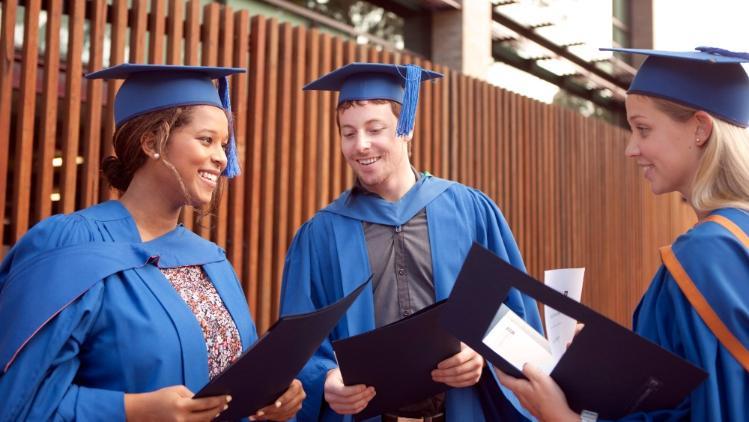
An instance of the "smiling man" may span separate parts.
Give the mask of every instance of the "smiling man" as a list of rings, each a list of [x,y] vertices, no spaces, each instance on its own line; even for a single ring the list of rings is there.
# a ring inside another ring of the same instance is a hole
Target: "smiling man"
[[[441,78],[440,74],[419,67],[370,63],[352,63],[336,70],[307,85],[304,89],[340,91],[336,113],[341,137],[341,152],[357,178],[355,185],[318,213],[299,229],[287,254],[281,298],[282,315],[306,312],[328,305],[351,291],[372,273],[373,283],[349,310],[346,320],[335,329],[299,375],[309,396],[297,417],[301,420],[342,421],[363,410],[376,393],[370,385],[345,385],[333,354],[331,341],[359,334],[394,322],[449,296],[463,261],[473,242],[478,242],[523,271],[524,265],[511,231],[497,206],[484,193],[458,183],[417,172],[410,162],[410,146],[421,81]],[[447,392],[403,407],[394,413],[382,416],[383,421],[413,420],[436,421],[523,420],[514,396],[496,394],[497,384],[490,371],[484,371],[484,358],[463,344],[460,352],[438,364],[432,373],[433,380],[454,387]],[[535,301],[514,291],[506,303],[540,332],[541,325]]]

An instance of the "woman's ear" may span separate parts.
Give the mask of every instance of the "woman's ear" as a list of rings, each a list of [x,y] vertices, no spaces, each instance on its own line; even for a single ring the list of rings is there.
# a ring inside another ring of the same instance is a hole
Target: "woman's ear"
[[[697,146],[701,147],[705,145],[707,141],[710,137],[712,133],[713,125],[713,120],[709,114],[703,111],[697,111],[693,117],[697,120],[697,124],[695,132],[695,137]]]
[[[146,156],[155,159],[159,159],[160,155],[156,137],[152,133],[148,133],[143,135],[140,140],[141,144],[141,148]]]

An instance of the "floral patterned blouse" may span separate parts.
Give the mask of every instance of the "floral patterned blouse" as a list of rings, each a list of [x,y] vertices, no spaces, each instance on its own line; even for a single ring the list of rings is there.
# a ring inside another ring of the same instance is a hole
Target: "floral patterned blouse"
[[[239,333],[235,324],[213,284],[203,270],[200,265],[171,268],[161,268],[162,272],[195,315],[201,327],[207,345],[209,376],[213,378],[240,356],[242,349]]]

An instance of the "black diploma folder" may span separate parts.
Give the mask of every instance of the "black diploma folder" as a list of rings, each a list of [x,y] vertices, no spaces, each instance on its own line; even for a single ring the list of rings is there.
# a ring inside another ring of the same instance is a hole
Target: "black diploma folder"
[[[368,280],[347,296],[328,306],[309,313],[281,317],[269,330],[233,363],[198,392],[194,397],[197,398],[228,394],[232,396],[228,409],[221,413],[217,420],[235,420],[252,415],[262,408],[272,403],[283,393],[347,310],[371,280],[371,276]]]
[[[431,373],[441,361],[459,352],[461,343],[439,325],[446,301],[441,301],[419,311],[408,317],[377,329],[355,336],[332,342],[345,385],[363,384],[375,387],[376,395],[363,411],[353,416],[358,421],[382,414],[396,411],[400,406],[407,405],[433,396],[450,388],[447,384],[434,382],[431,377]]]
[[[706,378],[707,374],[690,363],[538,281],[518,270],[486,249],[474,244],[464,263],[443,314],[442,323],[445,328],[504,372],[516,377],[523,377],[521,372],[482,342],[500,307],[512,287],[585,325],[553,369],[550,375],[562,388],[572,409],[578,412],[585,409],[598,412],[601,418],[614,419],[630,413],[674,407]]]

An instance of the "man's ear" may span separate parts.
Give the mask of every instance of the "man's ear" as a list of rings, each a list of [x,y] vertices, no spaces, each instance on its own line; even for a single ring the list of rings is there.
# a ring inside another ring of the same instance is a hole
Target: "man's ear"
[[[413,138],[413,130],[411,130],[407,135],[399,136],[399,138],[405,140],[406,142],[410,142]]]

